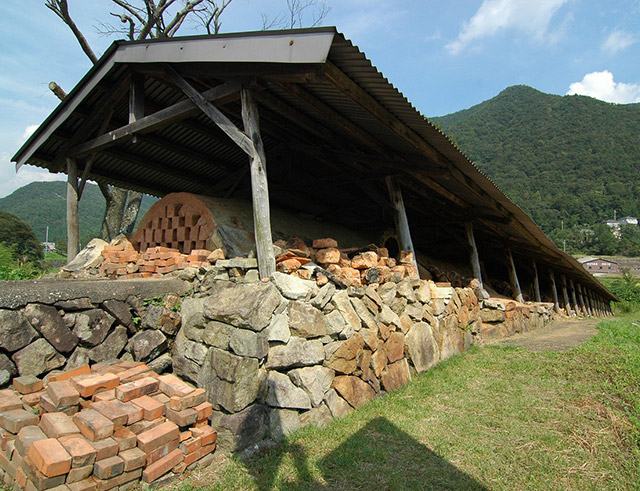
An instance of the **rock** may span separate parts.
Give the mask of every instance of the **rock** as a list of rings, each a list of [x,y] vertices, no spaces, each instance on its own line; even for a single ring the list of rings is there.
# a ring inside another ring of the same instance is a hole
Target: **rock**
[[[103,240],[98,238],[93,238],[86,246],[73,260],[63,267],[63,271],[76,273],[80,271],[97,267],[103,262],[102,253],[105,247],[109,244]]]
[[[92,347],[97,345],[103,342],[115,320],[114,317],[100,309],[93,309],[75,314],[75,322],[73,332],[78,338],[82,345]]]
[[[222,450],[228,452],[236,452],[253,445],[267,437],[269,430],[269,419],[268,408],[261,404],[252,404],[236,414],[224,414],[220,412],[215,412],[212,420],[212,424],[218,432],[218,447]]]
[[[324,400],[331,413],[334,418],[339,418],[344,416],[348,414],[353,411],[353,408],[341,397],[336,393],[335,389],[331,389],[325,394],[325,398]]]
[[[394,363],[387,365],[386,370],[382,373],[381,380],[382,385],[385,391],[390,391],[398,388],[404,385],[410,381],[410,375],[408,363],[405,358]]]
[[[65,357],[59,353],[44,338],[39,338],[19,351],[13,354],[12,358],[16,365],[20,375],[31,375],[36,376],[60,367],[65,364]]]
[[[376,267],[378,264],[378,256],[376,252],[371,251],[367,251],[356,255],[352,258],[352,266],[354,269],[363,270]]]
[[[276,271],[272,276],[272,279],[275,285],[285,298],[293,300],[305,299],[308,295],[316,295],[318,291],[318,288],[315,281],[305,280],[298,277]]]
[[[171,360],[174,374],[187,379],[193,382],[197,383],[200,377],[201,366],[190,358],[185,355],[189,347],[187,343],[191,341],[184,335],[184,329],[181,329],[175,337],[171,353]]]
[[[404,342],[405,336],[400,332],[392,332],[387,340],[384,344],[384,350],[387,355],[387,359],[390,364],[401,359],[404,357]]]
[[[18,374],[17,368],[16,367],[14,363],[10,360],[8,356],[3,353],[0,353],[0,370],[5,370],[10,373],[11,376],[14,376]]]
[[[266,330],[267,340],[270,342],[274,342],[287,343],[291,336],[291,332],[289,328],[289,324],[288,317],[286,313],[275,314]]]
[[[31,325],[58,351],[64,353],[70,353],[78,343],[78,338],[66,326],[62,318],[54,307],[37,304],[28,304],[24,310],[24,314]]]
[[[436,364],[438,360],[438,356],[437,345],[432,330],[431,326],[425,323],[416,323],[409,331],[405,338],[405,342],[406,350],[413,365],[418,373],[425,371]]]
[[[309,304],[298,301],[294,301],[289,304],[288,313],[290,330],[294,336],[309,338],[315,338],[330,334],[330,331],[321,312]]]
[[[418,302],[424,303],[428,303],[431,299],[431,290],[427,281],[425,280],[420,280],[419,286],[415,289],[415,295]]]
[[[269,425],[271,437],[276,441],[282,440],[284,437],[289,435],[301,427],[300,419],[298,411],[289,409],[272,409],[269,414]]]
[[[77,368],[90,362],[89,355],[89,349],[81,346],[77,346],[73,353],[68,357],[67,362],[65,366],[65,370],[71,370]]]
[[[232,259],[222,260],[216,260],[216,267],[220,267],[228,269],[235,268],[246,270],[249,269],[254,269],[258,267],[257,258],[249,258],[237,257]]]
[[[101,362],[116,359],[127,343],[128,341],[127,329],[123,326],[117,326],[111,334],[105,339],[103,343],[93,348],[89,352],[89,357],[94,362]]]
[[[312,242],[312,247],[315,249],[338,248],[338,244],[336,240],[332,238],[321,238],[319,239],[314,239]]]
[[[159,374],[161,374],[169,371],[172,366],[172,356],[168,353],[163,353],[163,354],[154,359],[147,363],[150,369]]]
[[[379,316],[379,320],[383,323],[388,325],[393,324],[398,327],[400,327],[400,320],[398,315],[387,305],[383,305],[380,312]]]
[[[368,401],[374,398],[375,394],[372,388],[368,384],[358,377],[345,375],[347,376],[336,376],[333,382],[333,387],[337,392],[343,398],[353,407],[356,408],[362,405]]]
[[[458,328],[455,321],[455,317],[452,316],[453,321],[445,323],[445,327],[441,330],[442,334],[442,338],[440,352],[440,360],[444,360],[456,354],[461,353],[464,349],[465,338],[464,335],[464,331]]]
[[[11,379],[11,375],[9,371],[5,369],[0,369],[0,387],[7,387]]]
[[[356,358],[359,352],[363,349],[364,343],[363,337],[357,333],[349,339],[340,343],[339,347],[330,356],[325,363],[325,366],[343,374],[350,374],[354,372],[357,366]]]
[[[389,282],[383,284],[379,287],[377,292],[381,298],[384,304],[390,305],[395,298],[396,294],[396,287],[395,283]]]
[[[371,360],[371,367],[374,371],[374,375],[379,378],[383,372],[387,365],[387,357],[386,353],[384,349],[379,349],[373,353]]]
[[[130,327],[132,322],[132,318],[130,306],[126,303],[118,300],[105,300],[103,304],[104,309],[116,319],[118,323],[123,325],[126,327]]]
[[[329,409],[323,402],[320,406],[312,408],[311,410],[302,413],[299,418],[302,426],[306,426],[310,425],[318,427],[323,427],[330,423],[332,419],[332,415]]]
[[[406,278],[397,284],[397,294],[407,299],[407,301],[412,303],[416,301],[416,296],[412,284],[413,280],[409,279],[410,278]]]
[[[381,297],[374,286],[370,285],[366,287],[365,292],[366,297],[373,301],[376,306],[375,312],[376,311],[377,312],[382,305],[383,301]]]
[[[266,400],[267,404],[273,407],[296,409],[307,409],[311,408],[310,398],[304,390],[294,385],[290,378],[286,375],[276,371],[269,371],[266,379],[267,387],[267,393]]]
[[[336,286],[332,283],[327,283],[321,287],[315,296],[311,301],[311,304],[315,307],[319,309],[323,309],[331,300],[336,291]]]
[[[268,342],[265,333],[256,333],[256,332],[244,329],[235,328],[232,329],[229,344],[232,351],[238,355],[251,357],[261,359],[268,355],[269,348]]]
[[[339,291],[334,294],[331,302],[334,306],[341,314],[347,324],[357,331],[361,326],[361,320],[353,307],[346,291]]]
[[[137,333],[128,341],[128,349],[132,354],[135,361],[146,361],[155,358],[167,350],[167,338],[163,333],[157,330],[145,330]],[[206,349],[203,348],[205,352],[206,354]]]
[[[325,315],[325,319],[328,329],[330,335],[338,334],[348,327],[348,326],[341,313],[336,309]]]
[[[363,301],[359,298],[350,298],[351,303],[354,309],[364,325],[370,328],[377,328],[377,323],[373,315],[365,305]]]
[[[269,324],[273,312],[280,303],[281,297],[276,287],[270,283],[256,283],[238,284],[218,282],[211,289],[211,296],[204,301],[204,311],[205,317],[239,327],[246,328],[256,331],[261,331]]]
[[[205,325],[207,321],[204,319],[203,310],[204,298],[201,297],[197,298],[190,297],[184,299],[181,304],[181,310],[180,310],[182,329],[187,338],[197,342],[201,342],[203,336]]]
[[[66,312],[86,310],[95,308],[90,298],[86,297],[80,298],[67,300],[63,300],[55,302],[54,306],[58,309]]]
[[[33,329],[22,313],[18,311],[8,310],[1,309],[0,312],[0,348],[10,352],[14,352],[21,349],[27,345],[38,336],[37,332]]]
[[[312,407],[318,407],[324,398],[325,392],[331,388],[331,384],[335,375],[333,370],[322,366],[314,366],[312,367],[307,367],[291,370],[288,375],[295,385],[303,389],[309,395]]]
[[[340,261],[340,251],[336,248],[323,248],[325,249],[320,249],[316,251],[316,261],[319,263],[324,265],[329,264],[338,264]]]
[[[286,345],[271,346],[265,366],[268,369],[273,369],[308,366],[319,364],[324,360],[324,350],[322,342],[318,340],[306,340],[296,337],[292,337]]]
[[[504,322],[506,318],[505,311],[501,310],[497,310],[484,308],[480,312],[480,317],[483,322],[491,323]]]
[[[201,335],[202,342],[210,346],[226,350],[229,346],[231,335],[234,328],[230,325],[215,321],[208,321]]]
[[[360,332],[363,338],[365,345],[372,351],[376,351],[380,343],[378,336],[378,328],[376,324],[375,328],[362,329]]]
[[[210,348],[204,364],[198,378],[198,385],[207,389],[207,399],[212,402],[216,409],[224,408],[227,412],[236,412],[240,411],[256,400],[264,376],[260,373],[258,359],[241,357],[216,348]]]
[[[390,306],[391,310],[399,316],[403,314],[406,307],[408,303],[407,299],[403,297],[396,297]]]
[[[219,248],[213,251],[208,255],[207,260],[208,261],[213,264],[220,260],[224,260],[225,259],[225,255],[223,250]]]

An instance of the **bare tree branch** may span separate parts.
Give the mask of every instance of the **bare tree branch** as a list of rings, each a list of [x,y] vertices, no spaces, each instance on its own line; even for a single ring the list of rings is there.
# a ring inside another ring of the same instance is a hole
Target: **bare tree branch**
[[[111,15],[119,18],[122,23],[129,23],[128,34],[129,41],[130,40],[134,40],[135,38],[136,25],[132,17],[125,14],[121,14],[111,13]]]
[[[45,6],[57,15],[69,27],[76,38],[82,49],[89,59],[90,59],[94,65],[98,59],[88,42],[73,20],[69,13],[67,0],[45,0]]]
[[[275,16],[271,18],[265,14],[262,14],[263,31],[274,28],[288,28],[290,29],[308,26],[313,27],[317,26],[323,22],[330,10],[325,0],[286,0],[286,12]]]
[[[205,28],[208,34],[219,34],[221,27],[221,23],[220,19],[225,9],[231,4],[233,0],[205,0],[204,4],[201,8],[194,10],[194,14]]]

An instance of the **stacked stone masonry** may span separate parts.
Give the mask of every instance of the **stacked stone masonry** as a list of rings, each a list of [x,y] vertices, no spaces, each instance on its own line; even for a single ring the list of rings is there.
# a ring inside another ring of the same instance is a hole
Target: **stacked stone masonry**
[[[164,476],[180,474],[189,468],[209,462],[216,448],[217,434],[208,422],[213,410],[203,389],[195,388],[171,374],[159,375],[142,362],[115,361],[90,365],[82,365],[75,369],[51,375],[45,380],[32,376],[22,376],[14,379],[13,388],[0,390],[0,474],[5,485],[28,490],[64,489],[74,491],[105,491],[111,489],[132,489],[141,481],[148,483],[156,482]]]

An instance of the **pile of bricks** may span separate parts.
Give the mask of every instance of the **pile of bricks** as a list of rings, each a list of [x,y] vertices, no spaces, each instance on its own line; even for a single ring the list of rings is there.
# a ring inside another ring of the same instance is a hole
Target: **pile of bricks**
[[[14,378],[13,388],[0,391],[0,472],[6,485],[31,490],[55,489],[80,491],[136,488],[140,480],[151,483],[170,473],[179,474],[192,467],[210,460],[216,447],[217,433],[208,423],[213,411],[211,403],[205,401],[205,390],[195,388],[173,375],[158,375],[142,362],[117,361],[89,366],[85,365],[73,370],[51,375],[44,381],[32,376]]]
[[[276,257],[277,270],[284,273],[296,275],[304,279],[311,279],[315,276],[316,282],[321,286],[331,279],[335,280],[347,286],[361,286],[375,283],[379,284],[391,281],[399,282],[406,277],[413,278],[419,278],[414,262],[412,253],[403,251],[398,259],[390,257],[387,249],[383,247],[370,246],[364,249],[352,248],[339,248],[336,239],[326,238],[313,240],[311,247],[298,237],[287,242],[283,241],[276,242],[276,245],[285,251]],[[322,267],[326,272],[319,272],[313,267],[306,266],[316,264]]]

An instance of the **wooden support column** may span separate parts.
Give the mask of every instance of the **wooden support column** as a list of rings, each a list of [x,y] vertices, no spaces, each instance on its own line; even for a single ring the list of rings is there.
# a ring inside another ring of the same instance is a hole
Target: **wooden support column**
[[[561,276],[561,280],[563,297],[564,307],[566,312],[568,316],[572,316],[573,314],[568,294],[566,277],[563,273]]]
[[[524,299],[521,290],[514,261],[512,253],[510,247],[507,251],[507,255],[509,274],[512,289],[515,300],[519,302],[524,303]]]
[[[585,297],[587,301],[590,313],[592,316],[596,316],[597,313],[591,295],[590,291],[586,287],[585,289]]]
[[[275,271],[275,259],[271,229],[268,184],[266,170],[266,158],[263,143],[260,132],[258,108],[249,89],[243,87],[241,91],[242,115],[244,130],[253,144],[253,153],[251,157],[250,170],[253,206],[254,230],[260,279],[269,278]]]
[[[395,226],[399,241],[400,249],[404,251],[411,251],[413,258],[413,264],[417,274],[419,274],[417,263],[417,259],[412,241],[411,235],[401,189],[396,179],[391,176],[387,176],[385,180],[389,196],[394,209],[394,218]]]
[[[479,255],[475,239],[473,227],[473,223],[468,221],[465,225],[465,231],[467,239],[468,244],[470,249],[470,261],[472,269],[472,273],[474,277],[478,280],[480,285],[480,289],[484,291],[483,284],[483,280],[481,268],[479,259]]]
[[[583,297],[582,285],[579,283],[577,283],[578,292],[578,296],[581,306],[582,311],[584,316],[590,315],[590,313],[585,302],[584,295]]]
[[[582,315],[582,310],[579,304],[578,303],[575,285],[574,280],[570,277],[569,281],[573,303],[574,308],[576,313],[576,315]]]
[[[78,171],[75,159],[66,158],[67,170],[66,203],[67,241],[67,262],[71,262],[75,258],[78,253],[79,243],[78,199]]]
[[[535,260],[534,259],[532,263],[534,274],[534,279],[533,283],[535,299],[536,302],[540,302],[542,301],[540,289],[539,276],[538,271],[537,264]]]
[[[554,309],[558,314],[560,310],[560,308],[557,289],[555,278],[553,271],[549,271],[549,276],[551,284],[554,303]]]

